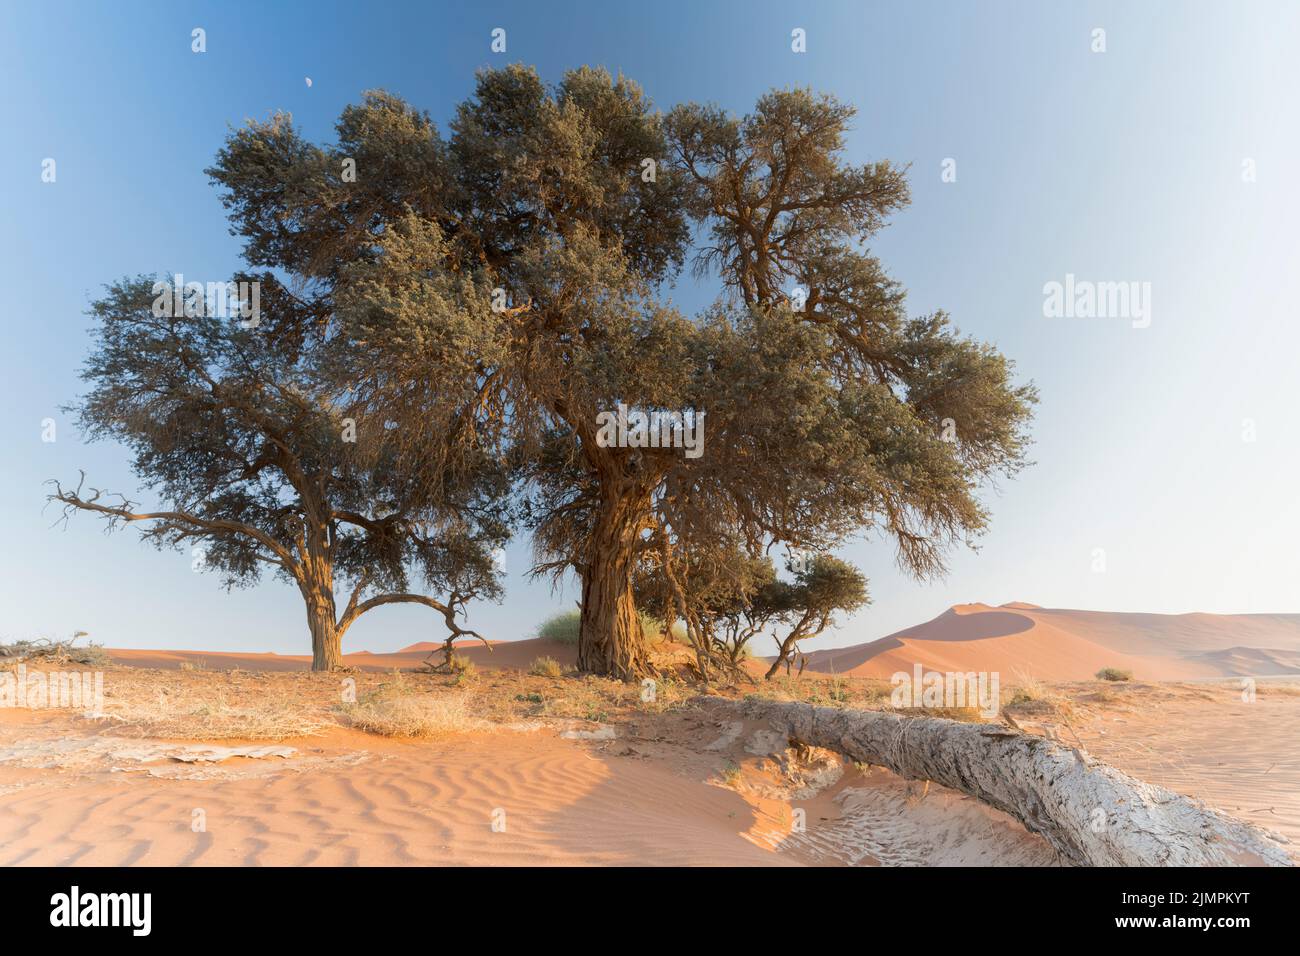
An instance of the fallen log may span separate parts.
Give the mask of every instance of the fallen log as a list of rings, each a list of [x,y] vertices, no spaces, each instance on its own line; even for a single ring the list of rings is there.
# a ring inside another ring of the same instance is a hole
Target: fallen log
[[[931,781],[974,797],[1016,818],[1029,830],[1042,835],[1068,863],[1093,866],[1290,866],[1294,863],[1282,845],[1285,839],[1169,790],[1137,780],[1079,750],[1005,726],[752,699],[741,701],[702,697],[703,705],[752,720],[765,720],[795,743],[832,750],[854,761],[884,767],[904,778]]]

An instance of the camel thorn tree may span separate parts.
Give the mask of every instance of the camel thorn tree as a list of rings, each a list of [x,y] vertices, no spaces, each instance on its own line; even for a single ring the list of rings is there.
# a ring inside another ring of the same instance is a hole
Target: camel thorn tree
[[[389,93],[373,92],[342,112],[333,145],[307,142],[284,114],[233,132],[211,170],[249,263],[292,278],[304,330],[327,322],[368,361],[353,367],[368,405],[407,436],[426,435],[451,355],[464,360],[452,378],[466,388],[454,422],[510,466],[520,514],[533,536],[537,574],[577,577],[582,588],[578,667],[631,680],[652,669],[635,609],[634,576],[652,540],[662,539],[677,566],[689,563],[689,550],[741,542],[750,556],[774,542],[826,554],[854,535],[877,530],[895,544],[900,566],[920,577],[941,573],[948,548],[975,538],[988,522],[978,496],[987,480],[1023,466],[1034,388],[1013,383],[1013,365],[991,346],[959,335],[942,313],[909,317],[902,290],[867,248],[872,236],[909,201],[904,171],[888,162],[850,163],[843,146],[854,109],[806,90],[773,90],[743,118],[691,103],[658,113],[632,81],[592,68],[573,69],[549,87],[527,66],[481,71],[473,96],[456,110],[445,139],[427,116]],[[623,408],[678,412],[705,425],[695,447],[608,440],[602,421]],[[691,255],[697,280],[717,287],[713,304],[692,318],[669,306],[662,293]],[[656,160],[656,176],[641,176],[645,158]],[[349,159],[356,177],[341,177]]]
[[[484,638],[459,622],[469,601],[501,594],[490,551],[504,541],[508,530],[492,500],[504,490],[503,478],[486,455],[470,469],[451,469],[437,447],[425,447],[419,457],[403,454],[388,423],[356,417],[351,389],[337,386],[327,368],[329,340],[302,336],[298,318],[274,313],[299,308],[270,275],[262,277],[262,301],[273,317],[254,326],[218,316],[157,309],[148,276],[117,283],[91,309],[98,320],[97,343],[83,374],[92,389],[73,409],[90,438],[114,438],[134,451],[134,470],[165,504],[146,510],[126,498],[91,489],[54,484],[49,500],[63,505],[65,518],[79,511],[101,515],[114,527],[140,523],[144,539],[160,547],[192,547],[197,568],[223,571],[227,587],[250,585],[266,566],[297,586],[305,605],[315,671],[340,667],[342,637],[361,616],[385,604],[420,604],[440,613],[452,637]],[[409,587],[412,574],[441,599]],[[341,609],[336,600],[336,584],[351,589]]]

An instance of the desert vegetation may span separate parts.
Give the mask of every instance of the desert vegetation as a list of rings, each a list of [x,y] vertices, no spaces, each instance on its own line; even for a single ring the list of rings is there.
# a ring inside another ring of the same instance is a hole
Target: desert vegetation
[[[247,262],[238,289],[259,289],[258,315],[233,321],[179,290],[159,307],[161,283],[144,276],[116,281],[91,308],[98,327],[76,411],[87,434],[124,443],[156,509],[85,484],[55,484],[51,497],[65,509],[141,526],[158,547],[189,548],[230,587],[250,584],[267,568],[296,585],[304,601],[316,670],[339,668],[341,638],[360,615],[392,603],[422,603],[441,615],[448,629],[443,668],[455,670],[454,641],[483,636],[464,623],[469,604],[501,594],[493,553],[513,534],[530,534],[537,558],[532,574],[578,579],[577,668],[630,681],[653,674],[650,643],[680,624],[702,680],[736,674],[756,635],[770,632],[777,653],[765,676],[793,667],[801,643],[867,602],[867,581],[830,552],[851,535],[878,530],[894,543],[901,566],[922,578],[943,571],[945,551],[980,534],[988,518],[976,495],[985,480],[1023,467],[1033,386],[1013,383],[1011,363],[992,347],[957,334],[944,313],[909,316],[902,289],[867,248],[872,236],[909,201],[905,170],[887,161],[850,165],[842,154],[854,108],[808,90],[773,90],[744,117],[690,102],[660,113],[628,78],[580,67],[549,87],[529,68],[485,70],[443,134],[423,112],[387,92],[370,92],[340,115],[334,143],[310,143],[283,113],[233,131],[210,169]],[[691,318],[670,306],[663,289],[687,264],[717,297]],[[662,442],[645,440],[650,413],[672,412]],[[769,555],[779,549],[804,556],[781,577]],[[614,415],[635,437],[611,440]]]
[[[1099,680],[1115,682],[1125,682],[1131,680],[1133,676],[1132,672],[1128,670],[1112,667],[1107,667],[1098,671],[1095,676]]]
[[[109,656],[100,645],[92,643],[78,644],[81,638],[89,636],[83,631],[79,631],[65,639],[42,637],[18,640],[0,644],[0,661],[7,663],[32,662],[47,665],[79,664],[85,666],[103,666],[109,662]]]

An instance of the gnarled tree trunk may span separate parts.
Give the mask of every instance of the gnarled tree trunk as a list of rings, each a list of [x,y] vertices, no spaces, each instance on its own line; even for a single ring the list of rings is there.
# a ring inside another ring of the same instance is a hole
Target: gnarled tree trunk
[[[1081,752],[1004,726],[766,701],[727,701],[703,697],[703,705],[769,721],[796,741],[838,752],[855,761],[882,766],[908,779],[926,779],[975,797],[1019,820],[1029,830],[1040,834],[1070,863],[1099,866],[1169,866],[1294,865],[1277,836],[1168,790],[1135,779]]]
[[[312,640],[313,658],[312,671],[331,671],[341,666],[341,635],[335,621],[333,600],[327,604],[309,599],[307,605],[307,617]]]
[[[642,495],[624,488],[612,489],[599,510],[586,553],[586,560],[582,575],[582,594],[577,666],[581,670],[635,681],[649,673],[648,654],[633,596],[632,575],[638,541],[637,537],[646,505]]]
[[[309,529],[297,574],[299,586],[305,602],[313,650],[312,671],[331,671],[341,666],[341,632],[337,621],[332,563],[326,542],[323,527],[313,526]]]

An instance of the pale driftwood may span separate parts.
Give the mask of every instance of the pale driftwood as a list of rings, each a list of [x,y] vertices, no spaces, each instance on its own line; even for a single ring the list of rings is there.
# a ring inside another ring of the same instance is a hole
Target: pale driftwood
[[[1029,830],[1042,835],[1068,863],[1097,866],[1174,866],[1293,865],[1281,838],[1184,796],[1138,780],[1080,751],[1005,726],[759,700],[735,701],[703,697],[704,706],[751,719],[767,721],[794,742],[835,751],[856,762],[884,767],[905,778],[931,781],[976,798],[1016,818]]]

